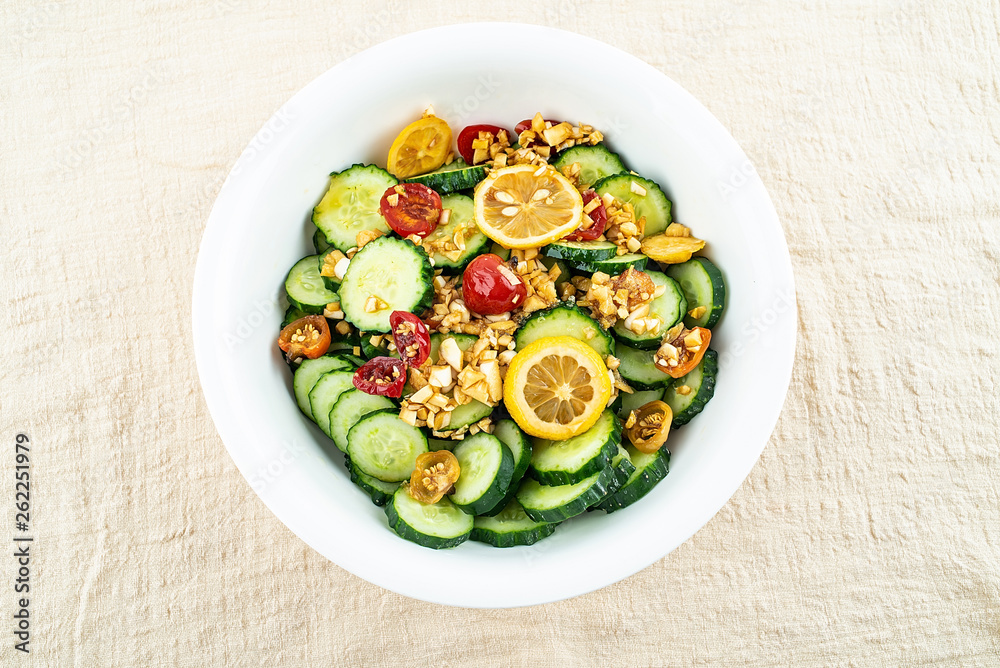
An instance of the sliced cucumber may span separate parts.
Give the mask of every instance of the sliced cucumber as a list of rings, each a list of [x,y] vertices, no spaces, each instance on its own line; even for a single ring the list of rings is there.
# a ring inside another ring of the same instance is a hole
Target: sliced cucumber
[[[602,500],[589,508],[589,510],[595,510],[598,505],[618,491],[629,479],[636,469],[627,450],[619,444],[617,453],[611,462],[611,466],[616,471]]]
[[[317,256],[317,263],[319,274],[327,289],[334,292],[338,291],[341,280],[335,276],[323,276],[322,273],[326,259],[332,252],[337,250],[336,248],[330,247]]]
[[[621,201],[631,203],[634,209],[636,220],[646,217],[644,233],[647,237],[662,233],[672,221],[671,210],[671,203],[661,188],[653,181],[628,173],[609,176],[594,184],[594,188],[600,197],[609,194]],[[635,190],[645,191],[644,195],[636,193]]]
[[[654,365],[654,351],[637,349],[619,342],[616,354],[620,361],[618,372],[634,389],[645,390],[664,388],[674,380],[669,375]]]
[[[438,439],[430,437],[427,437],[429,451],[447,450],[451,451],[461,442],[449,439]]]
[[[425,248],[447,241],[454,243],[455,233],[462,229],[464,249],[446,251],[450,257],[441,252],[434,252],[430,256],[435,268],[441,268],[446,270],[461,269],[476,256],[484,252],[491,240],[479,230],[474,217],[474,203],[472,198],[458,194],[442,196],[442,209],[450,209],[449,221],[444,225],[438,225],[433,232],[424,239],[423,244]]]
[[[670,266],[667,271],[668,275],[679,283],[687,302],[687,309],[692,310],[698,307],[704,307],[707,311],[699,318],[693,318],[688,314],[684,319],[685,326],[689,328],[698,327],[711,328],[718,322],[724,309],[726,300],[726,289],[724,279],[718,268],[705,257],[695,257],[686,262]]]
[[[431,305],[433,294],[433,270],[424,251],[408,240],[382,236],[366,244],[351,260],[341,285],[339,300],[346,319],[360,330],[368,332],[390,332],[389,315],[395,310],[420,313]],[[368,311],[369,301],[376,297],[385,307],[373,312]]]
[[[399,418],[396,409],[391,409],[368,414],[359,420],[349,431],[347,452],[353,465],[366,474],[386,482],[399,482],[409,478],[414,468],[417,456],[428,451],[427,440],[421,430],[408,424]]]
[[[572,336],[585,342],[604,358],[615,353],[615,341],[598,323],[579,307],[571,302],[561,302],[547,309],[533,313],[516,332],[516,350],[523,350],[525,346],[541,338],[562,335]]]
[[[476,517],[471,535],[471,540],[487,543],[496,547],[503,548],[534,544],[553,533],[558,523],[538,522],[529,518],[516,499],[511,499],[495,516],[489,517],[484,516]]]
[[[658,318],[662,324],[655,334],[636,334],[624,326],[624,320],[619,320],[614,326],[613,330],[615,337],[637,348],[655,348],[659,347],[663,334],[683,318],[686,312],[686,301],[680,287],[675,280],[660,272],[647,269],[643,271],[648,275],[656,286],[661,286],[665,287],[665,292],[650,303],[649,315]]]
[[[532,453],[529,474],[544,484],[553,486],[574,484],[606,468],[617,451],[621,435],[621,422],[611,410],[605,410],[593,427],[581,434],[565,440],[557,441],[536,438],[532,440]]]
[[[331,410],[338,400],[340,395],[353,387],[354,370],[336,370],[327,372],[321,376],[309,394],[311,409],[315,422],[326,435],[332,438],[329,419]]]
[[[299,408],[306,416],[315,421],[309,398],[309,394],[321,377],[326,373],[332,371],[338,371],[352,368],[350,361],[340,356],[324,356],[314,359],[304,359],[295,371],[293,378],[293,389]]]
[[[425,547],[437,549],[454,547],[466,541],[473,528],[474,518],[458,509],[447,497],[434,504],[424,504],[412,498],[406,485],[400,485],[385,508],[390,528],[403,538]]]
[[[641,453],[629,444],[626,448],[632,463],[636,468],[622,487],[600,503],[597,507],[610,513],[628,506],[637,501],[647,494],[668,474],[670,453],[664,448],[660,448],[656,453],[650,454]]]
[[[400,483],[396,482],[385,482],[368,475],[361,471],[355,466],[349,464],[350,475],[351,481],[367,493],[375,505],[384,506],[389,502],[396,490],[400,487]]]
[[[357,164],[341,172],[332,174],[329,189],[313,211],[312,220],[325,237],[329,244],[345,252],[357,246],[356,235],[362,231],[379,231],[386,235],[391,231],[380,211],[380,201],[386,189],[398,184],[398,180],[386,171],[374,165],[363,165]]]
[[[459,349],[464,352],[475,343],[478,337],[471,335],[459,333],[453,333],[443,334],[436,332],[430,335],[430,349],[429,358],[433,361],[438,361],[440,346],[443,341],[448,338],[454,339]]]
[[[543,251],[546,256],[565,260],[571,263],[590,263],[609,260],[616,257],[618,247],[614,243],[607,241],[575,241],[559,240],[545,247]]]
[[[651,401],[657,401],[663,398],[664,391],[659,388],[654,390],[637,390],[630,394],[623,393],[620,395],[622,399],[621,407],[617,413],[622,420],[626,420],[631,411],[637,410],[642,406]]]
[[[314,232],[313,239],[314,247],[317,253],[321,254],[330,248],[330,245],[321,231],[318,229]]]
[[[391,400],[384,396],[371,395],[356,389],[349,389],[341,394],[331,409],[328,420],[330,436],[341,451],[347,453],[348,437],[349,431],[361,418],[370,413],[380,410],[392,409],[396,406]]]
[[[556,168],[560,170],[575,163],[580,164],[580,172],[578,176],[578,181],[580,189],[588,188],[602,179],[612,175],[628,171],[618,155],[612,152],[602,144],[590,146],[575,146],[561,152],[551,164]]]
[[[433,172],[410,178],[404,180],[404,182],[420,183],[443,195],[475,187],[486,175],[484,167],[480,166],[470,166],[461,159],[457,159],[449,165],[446,165]]]
[[[718,353],[710,349],[705,354],[701,362],[694,369],[684,376],[673,381],[667,388],[663,396],[663,400],[671,409],[673,413],[672,427],[677,428],[687,423],[695,416],[701,412],[714,395],[718,368]],[[677,389],[686,385],[689,389],[686,395],[680,394]]]
[[[393,340],[391,334],[366,333],[360,340],[360,346],[362,354],[368,360],[381,356],[398,357],[398,351],[388,351],[388,344]],[[374,338],[378,343],[372,343]]]
[[[286,310],[281,325],[282,329],[289,324],[302,317],[309,315],[311,315],[294,306],[289,306]]]
[[[337,293],[327,289],[318,269],[318,256],[312,255],[299,260],[289,271],[285,280],[285,288],[289,303],[300,310],[309,314],[322,314],[326,304],[339,300]]]
[[[563,284],[570,281],[571,277],[570,268],[568,264],[564,261],[546,256],[539,256],[537,259],[544,265],[546,269],[551,270],[554,265],[559,267],[559,274],[555,281],[555,286],[558,293]]]
[[[510,255],[510,250],[495,242],[493,242],[490,247],[489,252],[497,255],[505,261],[509,259]]]
[[[640,254],[624,254],[608,260],[593,262],[575,262],[570,264],[577,269],[592,272],[602,272],[612,276],[618,275],[625,272],[628,268],[633,268],[637,270],[644,270],[649,260],[647,256]]]
[[[511,451],[514,463],[514,468],[508,490],[503,499],[492,509],[482,512],[481,515],[492,516],[501,512],[514,497],[521,481],[530,465],[532,453],[532,447],[526,436],[511,419],[505,419],[495,422],[493,435],[500,439]]]
[[[493,408],[474,399],[470,403],[457,406],[451,413],[449,424],[445,429],[450,431],[474,424],[487,417],[493,412]]]
[[[484,511],[493,509],[499,501],[503,499],[509,487],[514,467],[514,461],[510,450],[495,436],[484,432],[480,432],[464,439],[453,451],[461,470],[460,476],[451,495],[451,501],[461,510],[471,515],[476,515]]]
[[[524,479],[515,497],[530,518],[540,522],[557,522],[574,517],[584,512],[587,508],[603,499],[609,486],[615,480],[615,469],[610,466],[576,484],[556,486],[546,486],[531,478]]]

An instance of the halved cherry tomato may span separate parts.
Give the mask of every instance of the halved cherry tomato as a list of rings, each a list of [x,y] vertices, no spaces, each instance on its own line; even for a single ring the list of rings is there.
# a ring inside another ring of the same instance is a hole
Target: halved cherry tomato
[[[285,352],[289,360],[305,357],[311,359],[317,358],[325,354],[329,348],[331,341],[331,334],[326,318],[321,315],[310,315],[298,319],[289,324],[281,330],[278,341],[280,349]]]
[[[390,315],[389,321],[394,342],[401,359],[409,366],[420,367],[427,359],[430,352],[430,334],[425,324],[417,315],[404,311],[393,311]]]
[[[446,449],[437,451],[423,453],[417,456],[414,469],[409,484],[409,493],[417,501],[428,504],[438,503],[460,477],[461,469],[458,461],[454,454]]]
[[[501,130],[506,130],[499,126],[487,124],[469,125],[461,131],[458,137],[457,144],[459,152],[463,159],[470,165],[474,165],[474,150],[472,146],[473,141],[477,140],[480,132],[490,132],[495,139]],[[508,142],[512,141],[508,130]]]
[[[405,237],[415,234],[421,237],[426,237],[436,228],[442,209],[441,197],[433,190],[423,184],[405,183],[387,188],[380,201],[380,210],[389,226],[400,236]]]
[[[523,143],[520,143],[520,135],[526,130],[531,129],[533,119],[527,119],[518,123],[515,127],[515,137],[523,148],[527,148],[542,143],[537,138],[537,137]],[[552,126],[558,125],[561,121],[559,121],[548,119],[543,119],[547,122],[552,124]]]
[[[396,398],[400,397],[407,379],[405,363],[400,359],[389,357],[375,357],[366,363],[354,374],[353,381],[354,386],[363,392],[373,395],[381,395]]]
[[[471,310],[482,315],[493,315],[508,312],[527,299],[527,290],[523,280],[496,254],[485,254],[477,257],[467,266],[463,274],[462,288],[465,305]]]
[[[663,343],[654,355],[654,363],[662,371],[666,372],[673,378],[683,377],[693,370],[701,361],[709,346],[712,331],[698,326],[690,331],[682,325],[678,325],[668,331]]]
[[[566,240],[577,241],[586,241],[598,239],[604,232],[607,222],[607,213],[603,203],[592,188],[582,192],[582,197],[585,210],[590,201],[597,199],[599,203],[597,207],[588,214],[592,222],[589,228],[584,229],[582,223],[580,228],[579,228],[565,237]]]
[[[671,407],[662,401],[656,400],[648,403],[633,411],[625,424],[633,423],[627,428],[626,434],[635,448],[641,452],[648,454],[654,453],[664,445],[668,437],[673,417]]]

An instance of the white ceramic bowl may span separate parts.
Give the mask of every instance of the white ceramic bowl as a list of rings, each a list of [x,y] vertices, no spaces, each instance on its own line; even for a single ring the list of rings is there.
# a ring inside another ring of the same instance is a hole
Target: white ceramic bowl
[[[209,410],[234,461],[264,502],[296,535],[335,563],[370,582],[417,599],[467,607],[510,607],[542,603],[579,595],[616,582],[662,558],[705,524],[735,492],[758,458],[777,420],[790,378],[795,342],[796,315],[790,258],[773,206],[744,153],[717,120],[693,97],[653,67],[611,46],[569,32],[518,24],[480,24],[443,27],[403,36],[360,53],[323,74],[291,99],[260,132],[241,157],[223,187],[209,219],[198,258],[193,299],[193,328],[197,363]],[[312,253],[310,212],[327,188],[328,173],[361,161],[383,164],[393,136],[429,104],[457,130],[473,122],[497,122],[508,127],[540,110],[547,117],[590,123],[607,134],[608,142],[632,169],[661,183],[674,203],[675,217],[709,242],[705,253],[724,270],[729,290],[728,308],[712,339],[722,364],[715,396],[702,415],[670,437],[671,471],[667,478],[639,503],[613,514],[589,513],[563,524],[552,537],[530,547],[497,549],[470,541],[452,550],[428,550],[399,538],[387,528],[385,514],[351,483],[339,456],[328,458],[319,444],[326,439],[298,410],[291,394],[289,373],[276,348],[285,271],[300,257]],[[455,50],[471,40],[485,48]]]

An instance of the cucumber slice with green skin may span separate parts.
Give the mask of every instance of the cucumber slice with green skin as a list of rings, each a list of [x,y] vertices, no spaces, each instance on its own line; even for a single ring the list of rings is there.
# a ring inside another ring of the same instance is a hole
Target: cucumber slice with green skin
[[[461,159],[457,159],[449,165],[446,165],[433,172],[403,180],[406,182],[419,183],[432,189],[441,195],[452,193],[475,187],[479,182],[485,179],[486,173],[483,166],[470,166]]]
[[[583,271],[596,272],[600,271],[611,276],[615,276],[625,272],[630,268],[638,270],[644,270],[649,260],[647,256],[640,254],[625,254],[608,260],[595,262],[576,262],[570,263],[573,267]]]
[[[461,442],[449,439],[438,439],[430,437],[427,437],[429,451],[447,450],[451,451]]]
[[[659,389],[653,390],[638,390],[630,394],[621,393],[622,402],[620,408],[617,413],[622,420],[626,420],[631,411],[637,410],[650,401],[655,401],[662,400],[664,391]]]
[[[622,509],[634,503],[650,492],[669,472],[669,452],[664,448],[660,448],[656,453],[650,454],[641,453],[629,444],[626,448],[632,463],[636,469],[619,489],[601,502],[597,507],[609,513]]]
[[[341,280],[335,277],[326,276],[322,276],[322,270],[327,256],[337,249],[330,247],[318,255],[317,263],[321,278],[328,290],[335,292],[338,290]]]
[[[714,395],[718,370],[718,353],[711,349],[706,352],[698,366],[686,375],[672,382],[667,388],[663,396],[663,400],[671,409],[673,413],[672,427],[677,428],[687,423],[701,412]],[[685,385],[690,388],[690,392],[686,395],[677,394],[677,388]]]
[[[318,229],[314,232],[313,239],[314,247],[317,253],[321,254],[330,248],[330,245],[321,231]]]
[[[528,517],[524,510],[515,499],[511,499],[495,516],[484,516],[476,517],[470,538],[474,541],[483,542],[499,548],[505,548],[533,544],[553,534],[558,523],[537,522]]]
[[[283,328],[292,322],[310,314],[294,306],[289,306],[286,310],[280,327]]]
[[[398,357],[398,351],[388,351],[388,344],[393,340],[391,334],[366,333],[360,340],[360,346],[362,354],[368,360],[381,356]],[[378,344],[371,343],[373,338],[378,339]]]
[[[350,389],[343,392],[330,410],[328,422],[331,437],[338,448],[343,452],[347,453],[348,435],[351,428],[364,416],[376,411],[396,408],[394,403],[388,397],[367,394],[357,389]]]
[[[622,425],[617,416],[610,410],[605,410],[593,427],[578,435],[565,440],[557,441],[536,438],[532,439],[532,454],[529,475],[544,484],[552,486],[573,484],[585,479],[607,467],[616,453],[621,437]]]
[[[606,177],[628,171],[618,155],[612,152],[605,145],[599,144],[591,146],[575,146],[561,152],[551,164],[560,171],[576,162],[580,165],[580,172],[578,176],[578,182],[581,190],[589,187]]]
[[[322,314],[326,304],[339,300],[337,293],[327,289],[320,275],[317,263],[318,256],[312,255],[299,260],[289,271],[285,280],[285,288],[289,303],[300,310],[309,314]]]
[[[584,264],[609,260],[616,257],[618,248],[615,244],[608,241],[571,241],[562,240],[551,243],[542,250],[545,256],[565,260],[573,264]]]
[[[594,184],[594,189],[601,198],[607,193],[623,202],[630,202],[634,209],[636,220],[646,217],[644,233],[647,237],[662,233],[672,221],[671,203],[661,188],[654,181],[628,173],[609,176]],[[646,195],[640,195],[632,191],[632,183],[645,191]]]
[[[462,228],[465,239],[465,248],[453,260],[438,251],[430,255],[435,268],[440,268],[452,274],[465,267],[474,257],[484,252],[491,240],[479,230],[474,218],[474,202],[472,198],[458,194],[442,196],[442,209],[450,209],[451,211],[447,224],[437,226],[434,231],[425,238],[423,243],[424,247],[447,240],[452,241],[457,231]]]
[[[677,282],[661,272],[646,269],[644,273],[648,275],[656,286],[661,286],[665,287],[665,292],[650,303],[649,315],[660,319],[661,325],[656,334],[645,334],[639,335],[626,328],[623,321],[619,320],[613,327],[613,332],[616,338],[638,348],[658,348],[664,333],[682,319],[687,311],[687,302]]]
[[[569,281],[571,277],[570,266],[565,262],[558,259],[540,255],[537,259],[549,270],[555,265],[559,267],[560,272],[555,281],[555,286],[558,293],[563,284]]]
[[[464,352],[478,340],[478,337],[471,335],[459,333],[453,333],[443,334],[436,332],[430,335],[430,349],[429,358],[433,361],[437,361],[441,343],[444,339],[449,338],[454,339],[459,349]]]
[[[615,469],[615,473],[602,500],[592,506],[587,510],[591,511],[596,510],[598,505],[618,491],[629,479],[636,469],[627,450],[619,444],[617,453],[611,462],[611,466]]]
[[[309,397],[311,391],[323,375],[329,372],[353,369],[351,361],[339,356],[323,356],[315,359],[305,359],[300,363],[293,376],[293,391],[299,408],[306,416],[315,421]]]
[[[390,332],[389,315],[395,310],[419,313],[431,306],[433,294],[433,270],[425,252],[408,240],[384,236],[367,243],[351,260],[341,285],[339,302],[347,320],[360,330],[368,332]],[[376,297],[386,304],[385,308],[370,314],[365,308],[370,297]]]
[[[523,350],[525,346],[541,338],[555,336],[568,335],[585,342],[604,358],[615,353],[616,347],[614,339],[592,318],[578,306],[571,302],[561,302],[549,308],[533,313],[517,331],[515,338],[517,350]]]
[[[389,527],[401,537],[422,546],[437,549],[450,548],[459,545],[467,540],[473,528],[474,518],[460,510],[446,497],[434,504],[424,504],[412,498],[406,485],[400,485],[385,508]]]
[[[417,456],[428,451],[427,441],[422,431],[399,419],[397,409],[392,409],[371,413],[360,419],[349,431],[347,453],[353,465],[365,474],[386,482],[399,482],[409,479],[414,469]]]
[[[470,403],[457,406],[451,413],[450,421],[448,425],[445,429],[450,431],[471,425],[489,416],[493,411],[492,407],[473,399]]]
[[[329,419],[331,410],[342,394],[353,387],[354,369],[344,370],[329,371],[322,375],[309,393],[309,398],[311,409],[315,422],[326,435],[332,438]]]
[[[664,388],[675,380],[665,372],[654,365],[654,351],[637,349],[619,342],[616,354],[620,361],[618,372],[628,383],[633,389],[644,390],[651,390],[659,388]]]
[[[349,465],[351,481],[367,493],[375,505],[380,506],[385,506],[390,500],[395,492],[400,487],[400,483],[396,482],[386,482],[379,480],[364,473],[352,465]]]
[[[711,328],[718,322],[725,307],[726,297],[726,289],[724,279],[718,268],[705,257],[694,257],[689,261],[668,267],[667,274],[679,284],[687,301],[687,309],[692,310],[697,307],[705,307],[706,311],[701,318],[696,319],[686,314],[684,320],[685,326],[689,328],[700,327]]]
[[[495,242],[493,242],[490,247],[489,252],[497,255],[505,261],[509,259],[510,255],[510,249],[508,249]]]
[[[459,478],[450,497],[452,502],[461,510],[471,515],[477,515],[484,511],[494,508],[505,495],[510,485],[514,467],[514,461],[510,449],[494,436],[480,431],[473,436],[465,438],[453,451],[461,470]]]
[[[312,221],[325,237],[329,244],[345,252],[357,246],[356,237],[360,231],[378,231],[388,235],[391,231],[380,211],[380,201],[387,188],[398,184],[398,180],[386,171],[374,165],[356,164],[344,171],[331,174],[329,189],[313,211]]]
[[[614,481],[616,473],[614,467],[608,466],[605,469],[573,485],[549,486],[543,485],[536,480],[528,478],[522,483],[516,495],[516,499],[522,506],[529,517],[537,521],[554,523],[574,517],[584,512],[587,508],[603,499],[610,484]]]
[[[515,496],[520,483],[524,476],[530,464],[532,455],[532,447],[526,435],[519,429],[514,421],[509,419],[505,419],[495,422],[493,435],[500,439],[511,452],[514,462],[514,468],[507,492],[502,500],[493,508],[479,514],[483,516],[493,516],[503,511],[508,504]]]

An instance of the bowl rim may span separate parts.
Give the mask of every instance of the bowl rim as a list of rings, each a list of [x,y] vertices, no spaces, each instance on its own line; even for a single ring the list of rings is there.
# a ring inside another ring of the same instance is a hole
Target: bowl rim
[[[732,155],[752,164],[729,132],[707,108],[671,78],[639,58],[599,40],[565,30],[530,24],[498,22],[474,22],[440,26],[402,35],[370,47],[331,67],[296,93],[264,125],[238,159],[221,188],[205,226],[196,264],[192,294],[192,331],[197,369],[205,400],[219,435],[244,478],[251,482],[250,462],[246,452],[237,446],[238,429],[228,408],[209,329],[213,300],[212,261],[224,241],[225,212],[236,195],[241,164],[262,135],[288,108],[310,98],[343,73],[365,67],[369,58],[405,48],[407,44],[430,39],[448,41],[454,32],[473,30],[478,36],[498,32],[522,31],[537,39],[567,41],[615,58],[664,84],[670,90],[671,100],[697,116],[700,127],[713,133]],[[297,536],[333,562],[369,582],[416,599],[448,605],[484,608],[518,607],[556,601],[588,593],[620,581],[663,558],[704,526],[733,496],[756,464],[776,425],[790,383],[797,335],[796,319],[783,318],[771,331],[784,342],[788,354],[774,361],[769,389],[774,399],[764,406],[748,440],[752,444],[721,464],[713,491],[703,493],[698,511],[685,525],[685,530],[643,556],[619,563],[617,568],[591,574],[584,586],[552,586],[515,599],[502,593],[475,598],[456,592],[436,593],[370,568],[364,559],[350,558],[344,551],[332,556],[331,550],[318,547],[315,535],[283,498],[265,496],[255,490],[267,507]],[[777,213],[756,171],[752,171],[740,187],[743,199],[752,202],[758,219],[772,237],[774,256],[767,258],[778,278],[791,314],[797,313],[791,259]]]

